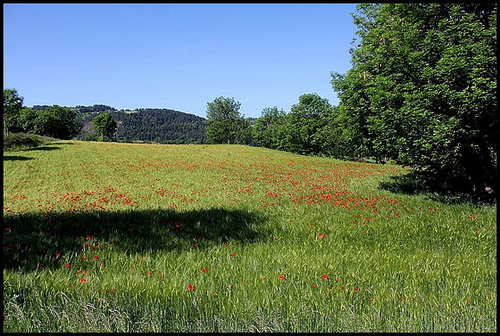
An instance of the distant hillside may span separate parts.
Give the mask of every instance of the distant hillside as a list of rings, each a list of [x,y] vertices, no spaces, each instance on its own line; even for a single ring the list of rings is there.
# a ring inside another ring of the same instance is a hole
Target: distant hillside
[[[204,143],[205,139],[205,118],[191,114],[170,109],[165,109],[147,108],[131,110],[118,110],[112,107],[104,105],[95,105],[91,106],[82,106],[70,107],[76,112],[77,118],[83,123],[83,129],[78,139],[87,139],[94,134],[92,119],[96,116],[104,112],[109,112],[116,121],[118,125],[117,130],[116,140],[123,142],[154,142],[168,144],[183,144],[194,143],[192,144]]]

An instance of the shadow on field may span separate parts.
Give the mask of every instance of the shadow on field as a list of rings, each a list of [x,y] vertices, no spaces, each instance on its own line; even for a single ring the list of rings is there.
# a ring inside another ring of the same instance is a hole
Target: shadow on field
[[[3,157],[3,161],[22,161],[33,160],[33,158],[21,156],[14,155],[12,156],[6,156],[4,155]]]
[[[475,198],[470,194],[466,192],[467,181],[456,181],[452,184],[443,182],[447,179],[431,178],[423,174],[419,174],[415,172],[411,172],[406,175],[391,176],[389,181],[380,182],[380,188],[395,193],[410,195],[424,195],[432,200],[447,204],[479,203],[486,204],[491,204],[495,203],[494,198]]]
[[[36,147],[28,149],[25,150],[27,151],[45,151],[60,150],[61,148],[54,146],[39,146],[41,147]]]
[[[95,211],[91,212],[71,212],[4,215],[3,254],[4,269],[15,269],[20,268],[26,271],[34,270],[42,263],[44,267],[58,267],[62,257],[69,253],[83,255],[83,249],[100,249],[112,245],[113,250],[124,251],[128,253],[142,253],[148,251],[161,251],[203,249],[229,241],[234,240],[245,244],[254,242],[268,235],[261,230],[255,231],[252,226],[263,219],[261,215],[244,211],[215,208],[211,209],[180,212],[173,210],[135,210],[116,212]]]
[[[75,143],[71,142],[60,142],[54,141],[56,142],[50,142],[45,145],[49,145],[47,146],[55,145],[72,145]]]

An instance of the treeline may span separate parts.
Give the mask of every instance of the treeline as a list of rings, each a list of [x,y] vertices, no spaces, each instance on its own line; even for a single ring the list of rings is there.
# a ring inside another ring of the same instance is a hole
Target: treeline
[[[414,168],[408,187],[440,192],[467,193],[477,199],[496,199],[495,193],[498,188],[497,143],[499,134],[497,102],[497,3],[412,3],[388,4],[360,4],[353,15],[358,37],[351,51],[352,67],[346,74],[331,73],[331,83],[341,102],[336,108],[316,94],[302,95],[288,114],[276,107],[266,108],[251,130],[255,145],[303,154],[326,155],[344,159],[372,158],[378,162],[393,161]],[[241,121],[242,115],[224,112],[234,120],[232,126],[221,119],[222,113],[208,115],[207,138],[208,142],[239,143],[247,139],[247,129]],[[235,129],[242,129],[241,136],[231,135]],[[223,141],[209,135],[226,135]],[[218,101],[234,99],[219,97]]]
[[[75,112],[68,108],[56,105],[50,106],[46,106],[36,109],[27,107],[23,107],[23,99],[15,89],[4,89],[4,108],[3,112],[4,132],[7,136],[9,132],[16,133],[27,133],[51,137],[61,139],[71,139],[78,135],[82,129],[82,125],[78,121],[76,117]]]
[[[194,143],[192,144],[204,143],[205,139],[205,127],[204,118],[178,111],[169,109],[150,109],[146,108],[136,109],[132,111],[128,110],[120,110],[104,105],[94,105],[94,107],[88,106],[79,106],[75,108],[79,121],[83,124],[83,129],[77,138],[83,140],[96,140],[92,124],[92,119],[103,112],[108,112],[115,120],[117,125],[114,141],[127,142],[141,141],[168,144],[183,144]]]
[[[169,109],[151,109],[119,110],[107,105],[98,104],[91,106],[62,107],[57,105],[35,105],[30,108],[23,105],[23,99],[15,89],[4,89],[4,133],[26,133],[52,137],[62,139],[73,139],[92,141],[103,140],[102,136],[94,128],[93,119],[108,113],[116,123],[116,128],[112,134],[104,137],[107,141],[130,142],[151,142],[167,144],[197,144],[205,142],[205,119],[191,114]]]
[[[71,120],[69,111],[75,113],[75,117],[83,127],[77,136],[90,141],[93,135],[91,119],[102,113],[110,113],[117,122],[115,141],[143,141],[167,143],[202,143],[247,144],[307,155],[321,155],[350,160],[369,158],[381,163],[391,161],[414,168],[412,185],[442,192],[463,192],[480,199],[496,199],[495,193],[498,188],[497,143],[499,133],[497,103],[497,3],[491,3],[386,3],[381,4],[359,4],[353,18],[358,29],[351,53],[352,68],[345,74],[331,72],[331,83],[340,100],[339,106],[332,106],[327,100],[314,93],[301,95],[288,113],[277,107],[264,108],[261,117],[251,121],[239,113],[240,103],[232,98],[219,97],[207,104],[207,119],[177,111],[161,109],[143,109],[132,111],[120,111],[104,105],[77,108],[45,107],[42,113],[34,113],[35,109],[22,109],[22,114],[11,112],[21,110],[15,96],[7,99],[4,89],[4,125],[13,131],[20,129],[44,132],[51,130],[54,125],[69,125],[65,134],[54,137],[69,138],[79,129]]]

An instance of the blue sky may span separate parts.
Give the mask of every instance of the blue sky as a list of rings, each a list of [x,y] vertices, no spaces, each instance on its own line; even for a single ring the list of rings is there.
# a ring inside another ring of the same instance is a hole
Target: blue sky
[[[151,108],[169,108],[205,117],[207,103],[220,96],[232,97],[241,103],[240,112],[247,117],[260,117],[263,108],[276,106],[288,112],[302,94],[315,93],[337,105],[338,99],[330,84],[332,71],[346,73],[351,67],[349,49],[356,30],[350,14],[355,11],[355,3],[333,4],[117,4],[4,4],[4,88],[15,88],[24,99],[24,106],[57,104],[63,106],[103,104],[120,109]]]

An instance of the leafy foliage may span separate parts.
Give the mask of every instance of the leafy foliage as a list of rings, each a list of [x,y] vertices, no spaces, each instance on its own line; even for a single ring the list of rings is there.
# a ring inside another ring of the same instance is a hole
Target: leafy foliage
[[[261,117],[256,120],[252,128],[252,135],[254,142],[257,146],[262,147],[273,149],[280,149],[280,129],[283,125],[286,119],[286,115],[285,111],[275,106],[271,108],[265,108],[263,109]]]
[[[349,129],[345,134],[346,140],[355,145],[354,155],[373,155],[380,161],[387,159],[395,159],[400,163],[411,166],[433,183],[439,183],[446,188],[461,186],[481,197],[497,189],[496,141],[498,130],[496,86],[496,4],[437,4],[363,4],[358,6],[358,12],[354,17],[358,28],[359,43],[351,51],[353,68],[346,75],[332,74],[332,85],[340,96],[339,119],[344,128]]]
[[[32,134],[18,133],[10,133],[4,137],[3,144],[3,150],[16,150],[26,148],[32,148],[40,146],[44,142],[41,138],[37,136]]]
[[[112,139],[116,133],[117,125],[116,121],[111,117],[110,113],[106,112],[100,114],[92,119],[94,129],[98,136],[103,140]]]
[[[251,136],[249,123],[239,111],[241,104],[233,98],[226,98],[221,96],[216,98],[213,102],[207,103],[207,121],[206,136],[207,142],[215,144],[221,144],[225,143],[230,144],[246,144],[250,142],[250,138]]]
[[[3,114],[4,130],[7,135],[9,130],[9,129],[22,108],[23,102],[23,97],[20,97],[16,89],[4,89],[3,94],[4,103],[3,104]]]
[[[75,113],[70,108],[55,105],[51,106],[46,106],[42,109],[35,110],[24,106],[16,115],[11,116],[9,123],[9,128],[14,132],[30,133],[45,136],[61,139],[72,139],[81,131],[82,125],[77,121]]]
[[[321,97],[317,94],[312,94],[304,94],[299,97],[299,103],[292,106],[287,118],[285,126],[285,140],[282,144],[282,148],[288,151],[301,154],[312,155],[317,155],[325,152],[325,140],[322,136],[322,131],[329,123],[332,112],[332,108],[327,99]]]

